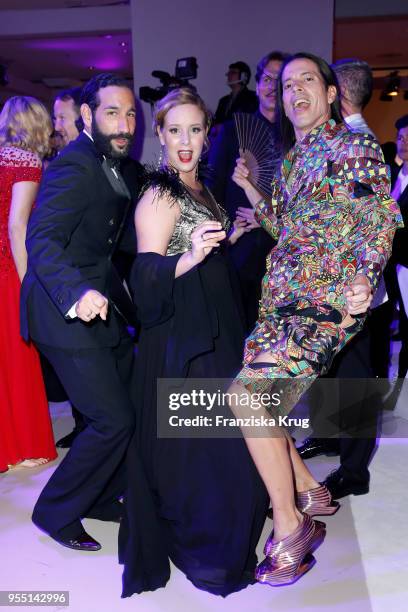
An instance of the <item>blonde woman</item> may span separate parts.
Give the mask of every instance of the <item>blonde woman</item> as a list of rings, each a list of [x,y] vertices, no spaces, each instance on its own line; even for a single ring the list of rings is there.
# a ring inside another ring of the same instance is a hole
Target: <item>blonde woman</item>
[[[34,347],[24,342],[19,333],[19,296],[21,282],[26,272],[27,260],[25,241],[27,222],[35,200],[41,176],[42,158],[48,153],[52,122],[46,108],[37,100],[31,97],[17,96],[7,101],[0,115],[0,326],[0,344],[2,348],[0,355],[0,471],[5,471],[12,466],[37,467],[56,457],[55,449],[48,408],[38,355]]]
[[[233,243],[245,230],[236,224],[230,233],[226,214],[203,183],[200,158],[205,148],[211,119],[203,100],[191,89],[181,88],[172,91],[155,106],[154,129],[160,142],[162,154],[162,166],[148,174],[144,194],[136,208],[135,221],[138,251],[131,282],[141,323],[141,328],[136,365],[135,400],[138,416],[135,436],[129,448],[126,511],[120,530],[120,558],[124,562],[123,597],[164,586],[170,574],[169,558],[197,588],[222,596],[238,591],[254,581],[256,558],[255,548],[261,534],[268,506],[267,494],[242,438],[223,439],[186,437],[173,439],[158,436],[156,385],[159,378],[204,379],[230,378],[241,366],[244,332],[239,305],[239,288],[228,260],[228,242]],[[166,418],[167,413],[165,402],[159,402],[161,415]]]

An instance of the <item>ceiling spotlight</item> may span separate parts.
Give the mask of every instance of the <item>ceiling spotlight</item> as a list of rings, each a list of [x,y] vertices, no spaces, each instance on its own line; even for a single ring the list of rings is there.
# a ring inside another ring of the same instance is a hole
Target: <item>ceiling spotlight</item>
[[[390,73],[386,79],[385,86],[380,96],[380,100],[385,102],[386,101],[388,102],[398,95],[400,87],[401,81],[398,70],[397,70]]]
[[[392,102],[393,98],[393,97],[383,91],[382,92],[379,99],[383,102]]]
[[[398,95],[401,81],[399,76],[398,75],[398,71],[395,71],[390,73],[387,79],[387,82],[385,87],[384,92],[386,95],[394,97]]]
[[[88,68],[90,69],[88,70],[92,70],[90,71],[94,70],[94,66],[90,65]]]
[[[119,43],[121,47],[126,47],[127,45],[128,44],[124,41],[123,41]]]

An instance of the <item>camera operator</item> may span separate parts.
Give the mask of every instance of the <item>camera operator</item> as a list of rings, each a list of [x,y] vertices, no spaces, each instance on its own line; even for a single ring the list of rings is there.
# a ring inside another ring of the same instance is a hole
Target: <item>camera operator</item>
[[[233,113],[240,112],[255,113],[258,108],[258,99],[256,93],[247,87],[251,77],[251,71],[248,65],[242,61],[238,61],[230,64],[226,74],[228,87],[231,89],[231,93],[223,97],[219,100],[214,119],[214,126],[220,125],[227,120],[232,119]]]

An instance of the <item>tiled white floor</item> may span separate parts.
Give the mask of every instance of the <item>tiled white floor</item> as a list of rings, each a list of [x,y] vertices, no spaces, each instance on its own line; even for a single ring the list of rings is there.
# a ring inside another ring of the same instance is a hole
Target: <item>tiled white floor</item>
[[[323,546],[315,553],[317,564],[304,578],[294,585],[277,589],[257,584],[224,600],[195,589],[177,569],[173,568],[171,580],[165,589],[121,600],[121,569],[116,560],[118,525],[89,520],[84,525],[104,546],[98,553],[73,552],[53,542],[31,524],[30,515],[35,499],[52,472],[55,464],[32,470],[19,468],[0,476],[0,553],[1,559],[0,590],[68,590],[70,594],[70,608],[52,607],[48,610],[68,610],[72,612],[111,612],[132,610],[140,612],[269,611],[311,612],[332,610],[342,612],[406,612],[408,608],[408,552],[407,489],[408,439],[384,439],[381,443],[372,463],[372,483],[369,495],[347,498],[343,502],[341,510],[333,517],[327,517],[328,535]],[[71,429],[71,419],[68,405],[60,404],[52,407],[56,438]],[[319,479],[337,466],[337,458],[316,458],[309,463]],[[397,405],[396,414],[407,420],[407,393],[405,389]],[[268,520],[262,539],[267,536],[271,524]],[[260,543],[258,552],[261,557],[262,547]]]

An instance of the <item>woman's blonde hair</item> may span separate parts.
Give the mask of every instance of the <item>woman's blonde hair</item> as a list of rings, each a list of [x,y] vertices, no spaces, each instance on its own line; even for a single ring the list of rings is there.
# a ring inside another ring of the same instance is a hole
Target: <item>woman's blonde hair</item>
[[[184,87],[172,90],[163,98],[155,104],[153,114],[153,124],[152,124],[154,133],[157,134],[157,128],[162,129],[163,127],[165,118],[168,112],[173,108],[180,105],[190,104],[198,107],[203,112],[205,129],[208,130],[211,124],[212,116],[201,97],[196,92],[189,88]]]
[[[0,114],[0,146],[9,145],[33,152],[37,153],[41,159],[48,155],[50,151],[50,136],[53,130],[53,124],[49,113],[44,105],[35,98],[27,96],[16,96],[7,100]]]

